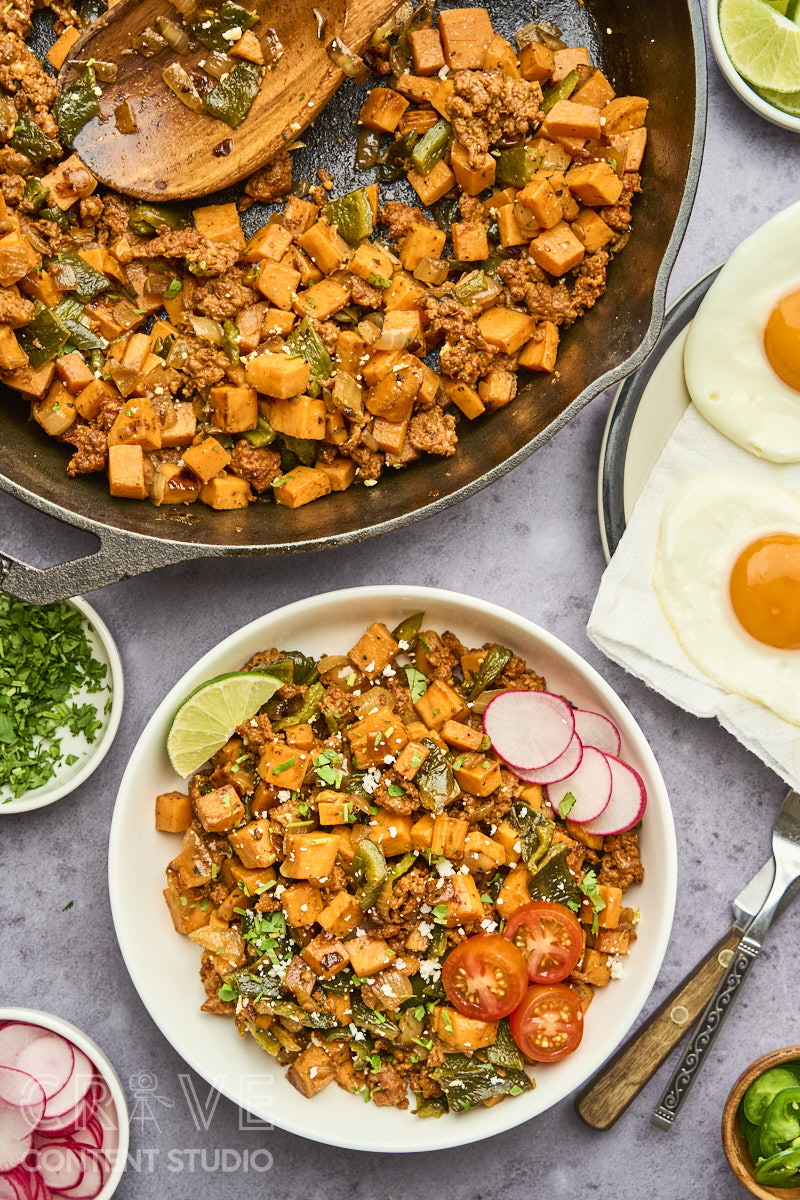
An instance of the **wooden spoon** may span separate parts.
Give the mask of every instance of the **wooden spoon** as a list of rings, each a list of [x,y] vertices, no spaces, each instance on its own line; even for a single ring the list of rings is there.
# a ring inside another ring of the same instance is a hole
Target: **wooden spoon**
[[[262,41],[268,29],[274,29],[285,53],[267,73],[249,114],[235,131],[219,120],[187,109],[162,81],[162,71],[175,60],[190,72],[208,52],[203,46],[182,58],[168,50],[148,59],[130,51],[131,38],[163,15],[175,15],[164,0],[121,0],[89,28],[74,45],[59,74],[60,89],[73,82],[89,58],[118,64],[116,81],[102,85],[101,114],[87,123],[75,138],[74,149],[95,177],[111,188],[142,199],[167,202],[211,194],[239,181],[264,165],[313,121],[345,78],[326,53],[326,47],[335,36],[356,54],[399,5],[400,0],[321,0],[319,8],[328,20],[323,41],[318,37],[317,19],[310,3],[287,0],[242,0],[260,16],[253,31]],[[115,108],[126,99],[133,107],[138,127],[135,133],[120,134],[114,119]]]

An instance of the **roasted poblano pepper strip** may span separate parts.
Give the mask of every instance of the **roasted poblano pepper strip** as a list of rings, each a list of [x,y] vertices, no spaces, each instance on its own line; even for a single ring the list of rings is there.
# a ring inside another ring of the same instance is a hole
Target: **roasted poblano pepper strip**
[[[395,628],[392,632],[393,638],[398,642],[404,642],[408,648],[413,647],[419,633],[424,616],[424,612],[417,612],[403,619]]]
[[[253,448],[262,448],[268,446],[274,441],[276,434],[269,423],[266,417],[259,415],[257,425],[254,430],[246,431],[241,435]]]
[[[503,1075],[495,1064],[476,1061],[462,1054],[447,1054],[443,1063],[431,1073],[444,1092],[450,1108],[454,1111],[463,1111],[494,1097],[511,1094],[516,1095],[533,1089],[531,1081],[523,1070],[504,1069]]]
[[[372,234],[374,226],[372,209],[364,189],[360,188],[328,203],[323,210],[324,215],[331,224],[337,225],[340,235],[352,246],[356,246]]]
[[[413,167],[418,173],[425,175],[429,173],[437,163],[443,159],[449,150],[453,135],[452,126],[449,121],[441,119],[416,142],[411,153],[410,160]]]
[[[550,849],[546,856],[528,880],[528,890],[533,900],[544,900],[563,904],[577,912],[583,897],[578,884],[571,872],[567,863],[569,848],[565,843],[559,843]]]
[[[19,118],[8,144],[13,149],[29,158],[32,162],[39,164],[47,159],[60,155],[62,151],[60,144],[44,132],[39,125],[23,113]]]
[[[107,341],[95,333],[83,322],[84,312],[83,307],[79,302],[67,299],[63,301],[53,310],[55,314],[69,332],[69,344],[80,350],[87,351],[103,351],[108,345]]]
[[[65,211],[55,207],[46,206],[39,210],[37,214],[40,219],[48,220],[56,224],[61,228],[65,230],[71,229],[74,223],[70,217],[69,210]]]
[[[53,107],[53,112],[58,126],[59,136],[64,145],[71,145],[77,135],[86,124],[100,113],[98,98],[95,91],[97,84],[93,66],[88,64],[74,82],[56,97]]]
[[[260,1028],[251,1022],[245,1021],[244,1026],[247,1031],[266,1052],[273,1056],[277,1056],[281,1048],[280,1044],[274,1036],[267,1030]]]
[[[422,738],[420,744],[426,747],[429,753],[414,778],[414,782],[424,806],[436,815],[441,813],[452,798],[456,786],[451,768],[439,746],[431,738]]]
[[[524,1057],[514,1041],[510,1029],[508,1018],[503,1018],[498,1027],[496,1042],[486,1048],[486,1056],[489,1062],[495,1066],[515,1070],[523,1070],[525,1063]]]
[[[421,1093],[414,1093],[416,1101],[416,1107],[413,1114],[425,1118],[437,1118],[443,1116],[449,1111],[447,1101],[444,1096],[432,1097],[426,1097]]]
[[[233,365],[238,365],[240,361],[239,340],[239,328],[233,320],[226,319],[223,324],[223,349],[229,358]]]
[[[487,652],[473,681],[468,700],[473,701],[485,690],[490,687],[501,674],[514,654],[510,649],[499,644],[493,644]]]
[[[259,92],[264,74],[264,68],[250,63],[239,63],[203,97],[203,109],[207,114],[223,121],[232,128],[238,128],[249,112]]]
[[[376,1036],[390,1040],[395,1040],[399,1035],[400,1031],[397,1023],[385,1014],[369,1007],[356,991],[352,996],[351,1003],[352,1021],[358,1028],[363,1029]],[[354,1049],[357,1043],[353,1042]]]
[[[457,198],[449,198],[445,197],[435,203],[432,207],[435,219],[440,229],[449,235],[451,231],[453,223],[460,219],[460,213],[459,202]]]
[[[555,823],[544,814],[530,805],[523,802],[515,802],[508,814],[509,822],[520,831],[521,855],[531,871],[543,860],[551,847],[555,830]]]
[[[18,342],[27,355],[33,368],[37,369],[53,359],[70,338],[70,332],[54,312],[35,301],[38,306],[33,319],[24,327],[18,330],[16,334]]]
[[[281,437],[286,448],[294,458],[287,470],[292,468],[298,461],[305,466],[313,466],[316,459],[317,442],[312,439],[297,438],[282,433]]]
[[[486,278],[483,270],[478,270],[454,288],[454,296],[463,304],[468,304],[472,298],[486,290]]]
[[[229,52],[231,45],[230,40],[223,35],[237,27],[244,31],[251,28],[257,23],[258,17],[252,11],[228,0],[217,9],[202,9],[190,27],[195,38],[208,49],[220,52]]]
[[[184,210],[175,206],[159,205],[143,202],[136,205],[132,210],[129,216],[128,225],[132,232],[140,236],[150,236],[156,233],[159,227],[165,225],[171,230],[177,230],[188,226],[189,222],[188,217]]]
[[[23,195],[24,200],[30,204],[34,212],[38,212],[46,203],[49,193],[49,188],[42,184],[41,179],[34,177],[27,179]]]
[[[376,131],[370,130],[365,127],[360,127],[357,136],[355,162],[355,170],[362,170],[370,169],[376,165],[380,157],[381,141],[380,134]]]
[[[306,317],[290,335],[286,342],[290,356],[302,358],[310,365],[310,377],[307,394],[313,397],[318,397],[321,391],[320,380],[329,379],[333,372],[333,363],[330,355],[321,339]]]
[[[53,261],[68,265],[72,268],[77,282],[74,288],[75,295],[83,302],[88,302],[111,287],[111,283],[106,276],[86,262],[76,251],[68,250],[59,253]]]
[[[524,187],[531,179],[541,164],[542,154],[529,146],[524,145],[500,151],[496,159],[496,178],[498,182],[517,187]]]
[[[388,870],[385,858],[380,848],[369,839],[363,839],[357,846],[352,865],[353,874],[357,883],[356,899],[362,909],[366,912],[373,906],[388,875]]]
[[[391,182],[400,178],[410,157],[412,151],[419,137],[418,131],[411,130],[396,139],[388,148],[381,163],[379,163],[376,172],[378,182]]]
[[[547,114],[559,101],[568,99],[579,83],[579,76],[577,70],[571,70],[563,79],[543,90],[543,98],[540,110]]]
[[[319,714],[321,701],[324,694],[324,687],[320,682],[309,685],[305,693],[301,707],[293,714],[272,722],[274,730],[279,731],[300,724],[311,723]]]

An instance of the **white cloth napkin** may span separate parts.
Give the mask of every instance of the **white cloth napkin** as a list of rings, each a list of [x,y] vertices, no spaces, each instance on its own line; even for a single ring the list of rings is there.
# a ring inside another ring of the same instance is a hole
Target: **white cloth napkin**
[[[712,716],[792,786],[800,791],[800,727],[789,723],[755,702],[729,693],[702,674],[684,653],[662,611],[652,581],[662,513],[668,496],[681,481],[712,472],[732,473],[800,495],[800,464],[775,464],[756,458],[713,429],[691,405],[666,445],[646,483],[617,550],[603,576],[587,628],[588,636],[606,655],[685,710],[702,717]]]

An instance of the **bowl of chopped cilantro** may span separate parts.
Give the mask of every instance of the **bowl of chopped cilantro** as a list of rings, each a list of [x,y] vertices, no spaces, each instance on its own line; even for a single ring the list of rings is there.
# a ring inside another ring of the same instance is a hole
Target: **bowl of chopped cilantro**
[[[123,691],[121,659],[111,634],[95,610],[81,599],[41,606],[28,605],[0,591],[0,816],[47,806],[75,790],[98,767],[114,739],[121,715]]]

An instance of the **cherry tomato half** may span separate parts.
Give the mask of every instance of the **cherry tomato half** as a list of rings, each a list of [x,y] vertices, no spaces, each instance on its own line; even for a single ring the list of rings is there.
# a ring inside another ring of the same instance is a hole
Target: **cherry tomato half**
[[[514,943],[526,958],[529,980],[534,983],[554,983],[562,981],[572,972],[582,952],[583,936],[581,926],[577,918],[569,908],[556,902],[535,901],[517,910],[509,919],[502,935]]]
[[[473,936],[458,944],[447,957],[443,965],[442,982],[446,995],[455,1008],[464,1015],[484,1021],[498,1020],[514,1011],[524,998],[528,980],[525,960],[521,952],[511,943],[499,935],[484,934]]]
[[[566,985],[557,983],[549,985],[531,985],[522,1003],[510,1016],[510,1026],[515,1042],[527,1058],[539,1062],[552,1062],[560,1060],[574,1051],[580,1043],[583,1035],[583,1010],[577,995]]]

